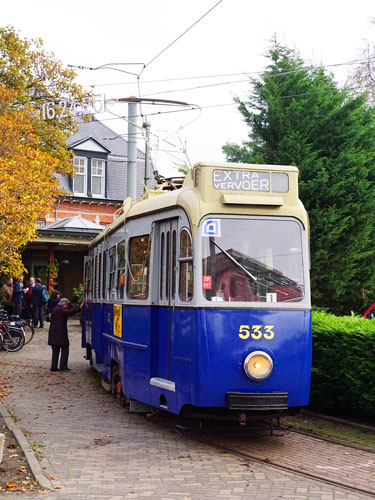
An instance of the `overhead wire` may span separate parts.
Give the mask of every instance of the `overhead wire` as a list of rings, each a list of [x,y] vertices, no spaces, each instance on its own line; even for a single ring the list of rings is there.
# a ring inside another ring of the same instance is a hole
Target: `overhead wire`
[[[230,106],[237,106],[239,102],[233,101],[228,103],[221,103],[203,106],[195,105],[191,105],[191,107],[182,109],[177,109],[166,111],[159,111],[151,113],[147,113],[147,116],[154,116],[200,110],[211,109]],[[313,95],[321,93],[326,93],[335,92],[334,88],[331,89],[312,92],[308,92],[297,94],[291,94],[267,98],[271,100],[304,97],[309,95]],[[367,86],[359,85],[360,86],[347,87],[343,87],[341,91],[353,91],[357,93],[363,92],[367,92],[371,94],[375,93],[371,86]],[[112,118],[101,118],[100,121],[128,120],[125,115],[119,115],[108,110],[107,107],[107,112],[115,116]],[[85,113],[86,116],[93,116],[97,114],[95,111],[91,113]],[[134,116],[138,118],[143,117],[142,113]],[[247,97],[242,98],[238,98],[244,101]],[[108,101],[114,101],[112,98]],[[190,121],[186,126],[190,124]]]
[[[146,64],[145,64],[138,77],[138,79],[139,79],[144,70],[148,67],[165,52],[180,39],[195,26],[202,20],[220,4],[224,0],[220,0],[214,5],[204,14],[175,39],[170,43],[161,51],[156,55]]]
[[[236,106],[238,105],[238,102],[234,101],[229,103],[222,103],[210,105],[202,106],[197,105],[189,108],[166,111],[160,111],[152,113],[147,113],[147,116],[155,116],[176,113],[180,113],[184,112],[217,108],[221,107]],[[327,93],[334,92],[335,88],[330,90],[325,90],[313,92],[309,92],[298,94],[293,94],[281,96],[269,97],[268,99],[272,100],[281,99],[303,97],[316,94],[323,93]],[[375,90],[371,90],[371,87],[357,86],[359,87],[349,87],[340,89],[344,91],[367,92],[371,94],[375,94]],[[101,118],[101,121],[127,120],[126,116],[117,115],[113,118]],[[97,114],[95,113],[87,113],[88,116]],[[139,118],[144,115],[140,114],[135,116]],[[110,114],[115,114],[111,112],[107,110]],[[191,122],[187,123],[190,124]]]
[[[118,119],[124,120],[131,124],[135,127],[141,130],[141,134],[140,133],[134,134],[133,135],[142,135],[144,138],[144,130],[143,126],[138,125],[136,122],[131,121],[125,116],[121,116],[113,112],[108,110],[109,113],[113,115]],[[158,135],[152,132],[149,133],[154,136],[159,140],[161,139],[164,142],[168,144],[173,147],[177,148],[176,144],[174,144],[170,141],[168,139],[169,135],[167,138],[162,138]],[[119,134],[113,138],[112,139],[118,138],[119,137],[123,135],[128,135],[126,134]],[[141,117],[141,115],[136,115],[138,116],[132,117],[134,118]],[[112,138],[105,138],[108,140],[112,140],[110,139]]]
[[[200,22],[218,6],[224,0],[219,0],[207,11],[198,19],[177,37],[162,50],[149,60],[149,62],[144,65],[137,78],[137,82],[138,92],[139,98],[142,95],[140,83],[141,77],[144,71],[172,46],[185,35]],[[143,120],[147,121],[143,114],[142,107],[142,102],[140,102],[140,110]],[[182,126],[176,131],[178,137],[181,143],[181,139],[178,133],[182,130]],[[189,163],[191,162],[186,153],[186,157]],[[150,158],[152,149],[149,148],[150,154]],[[145,135],[146,143],[148,139]],[[154,167],[154,175],[156,169]],[[193,119],[189,124],[193,121]],[[186,150],[186,146],[184,149]]]
[[[142,85],[156,83],[162,83],[172,81],[178,81],[217,78],[221,78],[235,76],[244,76],[261,75],[265,73],[271,78],[276,78],[305,70],[311,69],[328,68],[352,65],[357,64],[367,63],[375,59],[373,56],[372,58],[352,60],[351,61],[329,64],[312,65],[302,66],[298,69],[272,72],[267,72],[266,69],[254,71],[244,71],[235,73],[208,75],[201,75],[197,76],[173,78],[150,80],[142,81]],[[92,88],[106,86],[133,85],[136,83],[135,82],[131,82],[120,82],[114,83],[114,82],[95,84],[86,84],[82,86]],[[74,66],[81,69],[85,69],[85,66]],[[128,64],[126,63],[110,63],[113,64]],[[90,70],[95,68],[86,68]]]
[[[145,64],[140,72],[137,77],[137,81],[138,91],[139,96],[141,99],[141,94],[140,80],[143,73],[146,69],[179,40],[194,27],[201,21],[219,5],[224,0],[220,0],[214,5],[197,20],[182,33],[170,43],[161,51],[152,58],[151,58],[149,62]],[[151,145],[149,148],[149,138],[145,135],[146,144],[149,150],[155,177],[159,176],[158,172],[155,167],[153,162],[151,152],[152,150]],[[145,117],[142,110],[142,102],[140,102],[140,109],[141,115],[143,120],[146,121]],[[176,132],[180,142],[182,142],[179,133],[182,129],[180,126]],[[189,157],[185,154],[189,164],[191,165]],[[186,154],[186,145],[184,148]],[[194,119],[188,123],[190,124]]]

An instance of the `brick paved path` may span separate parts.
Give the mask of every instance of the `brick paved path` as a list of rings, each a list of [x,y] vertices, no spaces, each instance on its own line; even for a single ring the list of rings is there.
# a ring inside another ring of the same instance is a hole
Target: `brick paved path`
[[[315,480],[305,479],[295,474],[282,472],[271,466],[250,462],[245,464],[243,460],[205,444],[178,435],[172,429],[164,428],[143,416],[129,413],[118,406],[112,396],[104,392],[97,377],[90,370],[80,347],[79,328],[70,326],[72,340],[70,365],[74,372],[67,373],[49,373],[50,351],[46,343],[46,330],[37,330],[36,338],[19,353],[0,352],[0,369],[13,377],[11,392],[5,399],[5,403],[15,414],[22,429],[31,434],[28,438],[43,454],[42,466],[61,488],[47,495],[35,495],[34,499],[79,500],[115,500],[130,499],[201,500],[208,499],[253,500],[286,498],[316,500],[371,498],[365,495],[357,495]],[[274,447],[282,449],[282,438],[270,438]],[[242,439],[251,441],[250,436]]]

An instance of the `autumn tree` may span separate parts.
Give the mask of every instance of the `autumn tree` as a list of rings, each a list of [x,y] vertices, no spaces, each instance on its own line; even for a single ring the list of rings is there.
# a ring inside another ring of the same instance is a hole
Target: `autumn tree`
[[[90,96],[75,82],[75,73],[61,64],[52,53],[46,52],[40,39],[30,41],[22,39],[12,27],[0,28],[0,270],[4,273],[16,275],[23,270],[20,251],[27,242],[36,238],[36,221],[47,214],[59,193],[55,172],[67,175],[72,174],[72,162],[66,146],[66,139],[76,131],[77,127],[72,113],[67,112],[64,119],[43,119],[40,112],[41,107],[48,102],[60,103],[63,99],[78,103],[84,108],[88,105]]]
[[[34,129],[33,124],[34,109],[28,105],[19,108],[18,101],[21,96],[18,92],[0,85],[0,260],[0,271],[16,275],[22,272],[22,265],[19,251],[27,242],[36,238],[36,224],[39,214],[47,212],[58,193],[58,181],[53,174],[58,168],[58,160],[47,153],[38,148],[39,138]]]
[[[259,79],[251,80],[252,91],[247,101],[237,100],[239,109],[250,128],[249,140],[241,145],[228,144],[223,148],[228,160],[237,162],[260,163],[298,166],[300,173],[300,196],[309,213],[311,225],[311,254],[312,268],[311,275],[313,303],[318,306],[329,307],[334,313],[345,313],[363,310],[366,300],[375,300],[375,261],[374,257],[375,231],[371,222],[375,209],[375,185],[373,172],[375,163],[375,112],[366,104],[366,96],[353,96],[347,91],[340,89],[331,75],[322,68],[312,68],[306,65],[297,52],[281,46],[275,40],[268,53],[269,66]]]

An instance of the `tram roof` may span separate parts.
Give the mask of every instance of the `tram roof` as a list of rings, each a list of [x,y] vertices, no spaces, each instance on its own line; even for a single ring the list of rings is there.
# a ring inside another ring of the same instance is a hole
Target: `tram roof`
[[[307,214],[298,196],[298,168],[290,166],[215,162],[200,162],[195,164],[183,180],[182,186],[178,185],[171,179],[149,191],[140,199],[132,205],[129,197],[124,201],[123,212],[116,220],[94,239],[90,247],[127,220],[178,207],[183,208],[187,212],[193,233],[204,215],[215,214],[264,215],[290,216],[298,218],[307,228],[308,224]]]

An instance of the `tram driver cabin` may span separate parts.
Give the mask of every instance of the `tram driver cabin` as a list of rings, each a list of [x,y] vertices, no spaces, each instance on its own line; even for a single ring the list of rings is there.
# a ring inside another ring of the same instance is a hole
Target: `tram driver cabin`
[[[298,169],[294,167],[203,162],[195,165],[183,181],[166,180],[133,205],[129,204],[123,215],[92,242],[85,265],[85,293],[87,305],[81,338],[89,359],[110,389],[136,412],[158,408],[183,415],[219,413],[223,418],[239,419],[242,423],[257,415],[276,416],[308,404],[311,363],[311,310],[309,286],[309,230],[307,213],[298,197]]]

